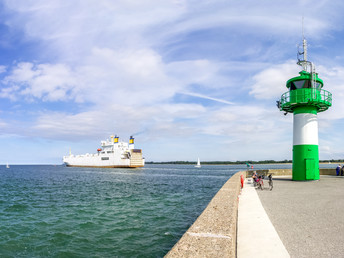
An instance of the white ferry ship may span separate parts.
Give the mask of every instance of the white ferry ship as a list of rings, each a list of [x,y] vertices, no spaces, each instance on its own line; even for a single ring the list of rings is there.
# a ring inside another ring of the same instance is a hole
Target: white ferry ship
[[[142,149],[134,149],[134,138],[131,136],[129,140],[129,144],[125,142],[120,142],[118,136],[113,136],[105,141],[101,141],[101,148],[96,149],[98,153],[94,154],[74,155],[70,152],[68,156],[63,156],[63,161],[66,166],[75,167],[92,167],[115,168],[131,168],[144,167],[145,161],[142,155]]]

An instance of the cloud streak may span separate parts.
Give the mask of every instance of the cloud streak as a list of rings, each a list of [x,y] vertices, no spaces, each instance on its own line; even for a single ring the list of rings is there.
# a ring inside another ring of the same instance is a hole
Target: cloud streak
[[[217,102],[226,104],[231,105],[235,104],[232,102],[217,98],[209,97],[211,96],[206,96],[202,94],[195,93],[189,92],[180,92],[180,94],[182,94],[195,97],[211,100]]]

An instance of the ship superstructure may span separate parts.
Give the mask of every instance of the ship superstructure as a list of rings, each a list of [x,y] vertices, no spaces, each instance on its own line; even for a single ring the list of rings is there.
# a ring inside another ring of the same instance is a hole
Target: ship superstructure
[[[134,138],[131,136],[128,143],[119,141],[119,137],[111,135],[110,138],[105,141],[101,141],[101,148],[97,148],[97,153],[93,154],[74,155],[70,152],[68,156],[63,156],[63,161],[66,166],[77,167],[90,167],[127,168],[131,168],[144,167],[145,161],[142,155],[142,149],[134,149]]]

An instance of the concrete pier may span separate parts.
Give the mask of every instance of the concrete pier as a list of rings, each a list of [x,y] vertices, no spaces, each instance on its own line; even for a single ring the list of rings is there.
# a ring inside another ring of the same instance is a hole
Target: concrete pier
[[[263,191],[257,190],[260,199],[265,210],[287,250],[292,257],[344,257],[344,246],[343,242],[344,236],[344,177],[338,176],[331,176],[321,175],[319,181],[296,182],[291,180],[291,177],[280,177],[274,179],[274,189],[271,191]]]
[[[237,220],[238,200],[238,196],[240,192],[240,176],[246,172],[238,172],[229,179],[214,197],[204,211],[165,257],[236,257]]]
[[[335,169],[320,169],[320,181],[291,181],[291,170],[274,170],[258,171],[258,173],[273,174],[274,187],[272,191],[267,190],[268,180],[264,180],[266,190],[261,191],[253,188],[247,171],[239,172],[232,176],[214,197],[207,207],[195,222],[165,257],[236,257],[240,258],[255,257],[344,257],[344,245],[342,240],[344,236],[344,177],[335,176]],[[241,192],[240,181],[240,175],[247,175],[244,188]]]
[[[237,258],[249,258],[253,257],[258,258],[274,258],[278,257],[288,258],[290,256],[280,238],[263,207],[251,179],[246,179],[244,187],[240,196],[238,210],[238,222],[237,245]]]

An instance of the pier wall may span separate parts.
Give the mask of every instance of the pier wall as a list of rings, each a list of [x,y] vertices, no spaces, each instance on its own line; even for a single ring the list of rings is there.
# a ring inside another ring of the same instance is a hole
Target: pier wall
[[[237,222],[238,198],[241,189],[240,184],[240,175],[246,175],[246,171],[242,171],[236,173],[227,181],[210,202],[206,208],[193,224],[186,232],[165,257],[171,258],[172,257],[236,257]]]
[[[335,177],[336,173],[336,168],[332,168],[330,169],[320,169],[320,175],[334,175]]]
[[[274,176],[291,176],[292,174],[292,169],[267,169],[263,170],[252,170],[246,171],[246,177],[252,177],[254,171],[255,171],[260,175],[264,174],[266,176],[270,174],[271,174]],[[320,168],[319,171],[320,175],[336,175],[336,169],[334,168]]]

